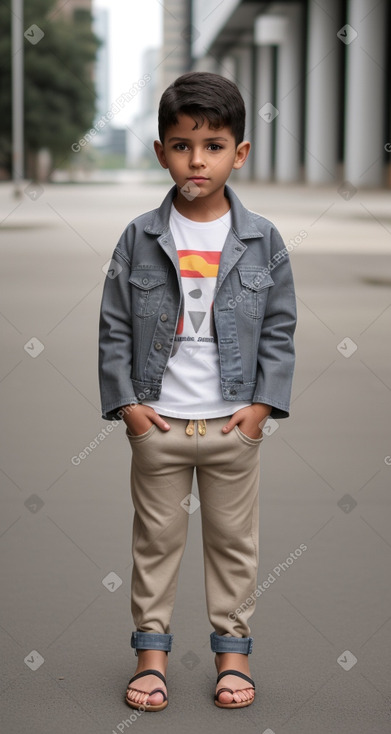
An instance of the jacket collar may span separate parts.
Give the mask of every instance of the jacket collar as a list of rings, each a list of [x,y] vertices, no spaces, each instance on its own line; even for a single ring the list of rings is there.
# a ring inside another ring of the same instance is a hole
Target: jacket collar
[[[261,219],[260,215],[245,208],[230,186],[225,185],[225,194],[230,201],[232,220],[232,229],[239,239],[246,239],[263,237],[261,230]],[[176,195],[177,188],[175,184],[169,191],[158,209],[154,210],[152,221],[144,227],[144,231],[150,234],[157,235],[163,234],[169,227],[169,220],[171,207],[173,200]]]

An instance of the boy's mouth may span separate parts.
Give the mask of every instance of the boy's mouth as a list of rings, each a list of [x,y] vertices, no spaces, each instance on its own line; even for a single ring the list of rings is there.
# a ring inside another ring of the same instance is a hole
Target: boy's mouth
[[[188,177],[187,180],[188,180],[196,182],[201,181],[207,181],[208,179],[208,178],[201,176],[191,176],[193,177]]]

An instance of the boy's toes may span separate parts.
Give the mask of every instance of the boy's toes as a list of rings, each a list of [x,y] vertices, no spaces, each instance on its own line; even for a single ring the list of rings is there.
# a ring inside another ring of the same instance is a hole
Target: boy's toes
[[[126,695],[127,699],[135,703],[145,703],[148,694],[146,693],[142,693],[129,688]]]
[[[130,687],[127,690],[126,696],[128,700],[137,703],[145,703],[148,697],[148,692],[144,692],[136,690]]]
[[[245,690],[241,690],[235,691],[234,698],[234,700],[239,701],[246,701],[251,700],[254,696],[254,690],[252,689],[243,689]],[[240,696],[237,699],[236,696]]]
[[[232,702],[233,700],[233,696],[227,691],[222,691],[218,697],[219,702],[222,703],[227,704]],[[218,695],[218,690],[217,693]]]
[[[234,702],[238,703],[244,701],[249,700],[254,697],[249,692],[245,691],[236,690],[232,694],[226,691],[222,692],[219,697],[220,702],[225,703],[229,703]]]
[[[146,691],[138,690],[132,687],[132,684],[129,684],[127,689],[126,696],[127,700],[140,705],[159,705],[163,703],[164,699],[162,691],[157,691],[150,694],[148,690]],[[149,681],[151,677],[151,683],[154,683],[154,685],[150,685],[150,689],[152,690],[157,687],[157,681],[156,676],[154,680],[152,675],[149,679]],[[160,686],[161,684],[159,680]]]
[[[158,705],[162,703],[163,703],[163,696],[161,692],[157,692],[149,696],[146,700],[147,703],[151,705]]]
[[[255,693],[253,689],[235,689],[232,694],[228,691],[223,691],[219,694],[218,698],[219,702],[225,704],[234,703],[238,703],[250,700],[254,698],[254,693]]]

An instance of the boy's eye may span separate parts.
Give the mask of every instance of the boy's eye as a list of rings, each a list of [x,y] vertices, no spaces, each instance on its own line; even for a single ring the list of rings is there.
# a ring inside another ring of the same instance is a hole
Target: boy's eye
[[[183,143],[177,143],[173,145],[173,149],[175,150],[182,151],[188,150],[188,148],[187,144]],[[207,149],[213,151],[217,151],[223,149],[223,146],[222,146],[218,144],[217,144],[212,143],[208,144]]]

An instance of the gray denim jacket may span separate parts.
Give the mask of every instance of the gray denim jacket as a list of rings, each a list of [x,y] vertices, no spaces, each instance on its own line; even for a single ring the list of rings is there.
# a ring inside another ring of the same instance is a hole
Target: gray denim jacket
[[[232,224],[223,248],[217,278],[213,310],[220,362],[222,395],[225,400],[264,403],[272,406],[271,418],[288,417],[295,356],[293,338],[296,325],[296,306],[293,280],[288,252],[279,233],[270,221],[244,207],[230,187],[226,185],[225,193],[231,204]],[[103,419],[111,420],[120,419],[119,407],[145,400],[159,400],[164,372],[171,353],[183,299],[178,256],[169,225],[170,208],[177,189],[173,185],[159,208],[139,216],[128,225],[115,248],[104,286],[101,307],[99,332],[99,378]]]

